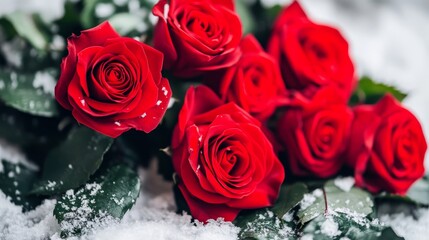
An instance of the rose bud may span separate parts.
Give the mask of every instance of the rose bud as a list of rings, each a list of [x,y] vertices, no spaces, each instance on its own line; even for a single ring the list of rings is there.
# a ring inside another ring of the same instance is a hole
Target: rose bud
[[[211,219],[223,218],[227,221],[232,221],[242,209],[251,209],[272,206],[278,197],[280,187],[285,177],[283,167],[274,152],[271,144],[265,136],[260,127],[261,123],[233,103],[224,104],[210,89],[204,86],[200,86],[196,88],[190,88],[186,95],[184,104],[179,114],[179,119],[172,137],[173,165],[178,177],[178,186],[189,207],[192,216],[200,221]]]
[[[338,30],[331,27],[317,24],[312,22],[306,15],[297,1],[294,1],[290,6],[286,7],[277,19],[274,25],[271,37],[268,44],[268,51],[276,60],[282,70],[282,75],[288,89],[292,89],[300,91],[303,95],[310,98],[321,87],[329,85],[334,85],[340,89],[339,94],[343,95],[346,103],[350,96],[356,83],[354,67],[349,55],[348,43],[343,37]]]
[[[153,7],[153,15],[160,17],[154,31],[154,47],[164,53],[165,57],[164,69],[171,70],[174,75],[180,77],[193,77],[211,71],[229,67],[236,63],[241,55],[238,46],[242,36],[242,28],[240,20],[238,16],[234,11],[234,5],[233,0],[169,0],[161,0]]]
[[[390,95],[387,95],[374,105],[361,105],[354,108],[354,119],[347,154],[347,165],[355,169],[355,177],[356,185],[365,188],[374,193],[382,191],[399,194],[405,194],[410,186],[418,179],[424,175],[424,158],[427,147],[427,144],[420,123],[412,113],[400,105],[400,103]]]
[[[337,95],[338,89],[334,87],[328,87],[322,89],[315,94],[311,101],[305,102],[299,107],[295,106],[287,109],[281,118],[278,123],[277,132],[278,137],[282,146],[286,151],[288,166],[294,175],[299,176],[326,178],[333,176],[340,170],[344,162],[342,156],[347,144],[352,118],[352,112],[344,103],[343,99]]]
[[[171,90],[168,82],[161,74],[163,59],[162,53],[144,44],[133,39],[119,36],[107,21],[89,30],[82,31],[80,36],[73,35],[68,38],[68,54],[63,60],[61,67],[61,74],[55,89],[55,96],[60,105],[69,110],[78,122],[110,137],[117,137],[126,131],[133,128],[147,133],[156,128],[165,113],[171,94]]]

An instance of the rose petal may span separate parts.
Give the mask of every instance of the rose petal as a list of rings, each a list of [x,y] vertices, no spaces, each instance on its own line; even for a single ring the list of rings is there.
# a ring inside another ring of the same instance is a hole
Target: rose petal
[[[219,204],[215,205],[204,202],[195,198],[191,196],[185,187],[181,184],[179,184],[179,188],[181,191],[190,209],[192,216],[200,221],[205,222],[210,219],[216,219],[221,216],[225,221],[230,221],[234,220],[240,211],[241,209],[228,207],[228,206],[223,204]]]
[[[160,85],[158,87],[159,91],[158,92],[158,100],[156,104],[146,112],[140,116],[133,119],[128,119],[123,121],[125,125],[143,131],[147,133],[150,132],[157,127],[160,122],[166,111],[172,94],[171,89],[169,83],[167,79],[163,78]]]

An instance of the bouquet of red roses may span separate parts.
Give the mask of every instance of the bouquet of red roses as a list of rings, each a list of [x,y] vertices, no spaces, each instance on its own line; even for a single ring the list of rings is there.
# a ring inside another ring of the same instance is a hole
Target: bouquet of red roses
[[[63,236],[80,235],[95,222],[108,218],[120,219],[133,205],[139,193],[140,184],[136,169],[157,160],[159,172],[173,182],[178,212],[186,211],[196,220],[203,222],[220,218],[232,222],[241,228],[240,238],[263,239],[304,238],[310,234],[317,239],[401,239],[391,229],[375,222],[378,205],[395,202],[416,206],[426,206],[425,202],[405,196],[412,184],[424,176],[424,158],[427,146],[420,122],[400,102],[406,95],[391,87],[373,82],[370,78],[357,76],[346,40],[337,29],[311,21],[296,0],[278,12],[274,20],[232,0],[160,0],[151,8],[157,22],[139,38],[131,31],[120,34],[126,27],[97,19],[87,20],[83,26],[60,21],[62,34],[67,36],[74,31],[67,39],[67,50],[51,56],[28,52],[33,60],[18,68],[7,62],[1,67],[0,98],[2,102],[0,137],[19,146],[33,158],[31,163],[18,163],[5,159],[0,164],[0,188],[12,201],[28,210],[34,208],[44,199],[57,198],[54,215],[63,228]],[[50,73],[57,74],[54,92],[46,91],[48,83],[40,75]],[[253,13],[259,19],[258,28],[248,25]],[[38,71],[35,77],[21,69]],[[10,17],[9,21],[16,27],[16,19]],[[40,70],[42,62],[50,67]]]

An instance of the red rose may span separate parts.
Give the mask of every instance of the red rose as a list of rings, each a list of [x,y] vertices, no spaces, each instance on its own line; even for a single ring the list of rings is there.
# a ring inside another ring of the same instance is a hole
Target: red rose
[[[234,102],[253,116],[263,122],[272,115],[277,106],[284,102],[286,96],[286,90],[278,66],[272,57],[265,53],[259,43],[251,34],[242,39],[240,46],[242,53],[240,60],[234,65],[223,71],[219,79],[207,83],[215,86],[214,88],[224,102]]]
[[[303,103],[302,107],[288,108],[278,123],[277,133],[282,144],[287,153],[289,166],[293,174],[300,176],[314,176],[322,178],[326,178],[334,175],[339,171],[343,164],[342,155],[346,146],[346,142],[348,138],[352,119],[352,111],[344,104],[344,100],[338,96],[338,89],[333,88],[324,88],[317,92],[311,101]]]
[[[178,186],[188,204],[192,215],[200,221],[221,217],[228,221],[234,220],[240,210],[271,206],[278,196],[280,186],[284,179],[284,172],[283,167],[274,153],[272,146],[265,136],[260,127],[260,122],[233,103],[223,105],[222,101],[208,88],[204,86],[194,88],[190,87],[186,95],[184,104],[179,114],[179,120],[172,137],[173,165],[179,177]]]
[[[310,97],[322,86],[331,85],[335,85],[340,89],[339,93],[343,95],[347,100],[350,96],[356,83],[354,72],[354,67],[349,55],[348,43],[342,36],[337,29],[327,26],[319,25],[310,21],[297,1],[295,1],[281,13],[274,25],[272,35],[268,44],[268,51],[278,62],[282,71],[283,78],[288,89],[295,89],[303,93],[304,96]]]
[[[191,77],[199,75],[205,72],[225,68],[231,66],[237,62],[240,56],[238,45],[242,36],[242,30],[241,23],[238,16],[234,11],[234,5],[233,0],[170,0],[168,5],[166,0],[161,0],[153,7],[153,15],[160,17],[154,31],[154,47],[165,54],[165,68],[172,71],[176,76],[185,77]]]
[[[406,109],[401,106],[399,102],[390,95],[387,95],[375,105],[362,105],[354,108],[354,114],[355,118],[353,122],[352,127],[350,142],[347,153],[347,164],[355,169],[355,177],[356,185],[363,187],[374,193],[382,191],[386,191],[399,194],[405,194],[408,189],[415,181],[423,176],[424,172],[424,158],[427,147],[426,141],[420,124],[414,115]]]
[[[77,121],[101,133],[111,137],[117,137],[124,132],[132,128],[146,132],[152,131],[160,122],[166,110],[171,94],[169,83],[161,74],[163,59],[162,53],[136,40],[119,36],[109,24],[105,22],[94,28],[82,31],[80,36],[73,35],[68,38],[68,56],[64,58],[61,67],[61,74],[55,89],[55,96],[58,102],[65,108],[71,111]]]

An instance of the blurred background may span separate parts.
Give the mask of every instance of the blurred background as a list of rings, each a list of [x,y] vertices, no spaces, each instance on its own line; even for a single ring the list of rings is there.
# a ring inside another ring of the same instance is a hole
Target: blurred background
[[[302,4],[310,16],[315,20],[332,25],[340,29],[349,42],[352,56],[355,62],[360,76],[365,75],[369,76],[378,82],[382,82],[394,86],[409,94],[403,102],[418,118],[423,126],[426,138],[429,143],[429,8],[429,0],[361,0],[357,1],[351,0],[326,0],[322,1],[308,0],[302,0]],[[428,172],[429,164],[428,153],[426,156],[426,169]],[[271,0],[263,0],[268,4],[272,4],[276,1]],[[291,2],[289,1],[277,1],[278,2]]]
[[[332,25],[340,29],[350,44],[350,50],[358,70],[359,76],[366,75],[377,81],[392,85],[409,95],[403,102],[421,120],[426,136],[429,136],[429,45],[429,0],[424,0],[302,0],[300,1],[310,17],[317,22]],[[53,95],[53,88],[57,79],[60,60],[65,53],[66,37],[83,29],[92,27],[105,20],[109,20],[114,27],[123,35],[139,38],[143,32],[143,39],[150,40],[152,26],[158,20],[151,15],[150,10],[156,0],[0,0],[0,76],[17,73],[35,77],[34,85],[43,87],[44,92]],[[263,45],[266,41],[272,24],[282,5],[289,4],[291,0],[236,0],[238,11],[243,21],[245,32],[254,32]],[[23,105],[15,104],[19,110],[35,111],[30,102],[24,102]],[[48,113],[52,105],[34,103],[44,111],[38,113]],[[4,101],[2,94],[4,83],[0,80],[0,98]],[[252,18],[251,12],[257,15],[257,19]],[[10,131],[10,128],[0,129],[0,131]],[[425,164],[429,169],[429,159]]]

